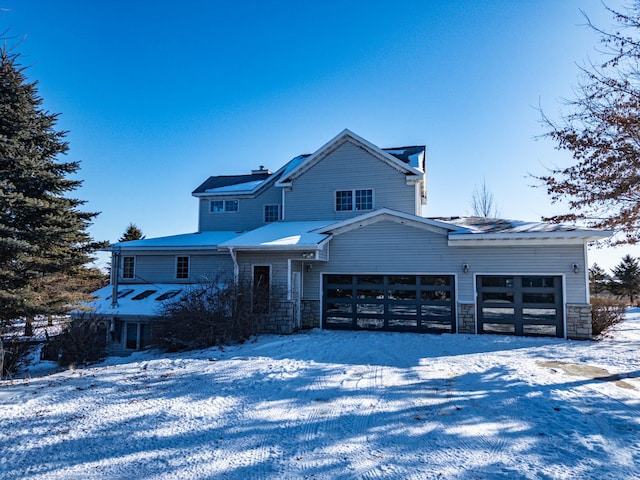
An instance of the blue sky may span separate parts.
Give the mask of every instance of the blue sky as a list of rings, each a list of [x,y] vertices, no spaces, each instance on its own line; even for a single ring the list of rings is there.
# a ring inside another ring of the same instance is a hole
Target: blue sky
[[[115,241],[132,221],[149,237],[191,232],[197,230],[197,201],[189,193],[210,175],[247,173],[261,164],[275,170],[296,155],[313,152],[346,127],[380,147],[423,144],[427,146],[429,203],[425,211],[426,216],[470,215],[472,191],[485,180],[504,218],[532,220],[560,211],[528,174],[544,174],[545,166],[566,165],[571,156],[555,150],[551,140],[536,140],[544,131],[537,108],[557,119],[563,98],[571,97],[579,73],[576,65],[598,57],[596,35],[586,27],[580,8],[603,28],[613,23],[599,0],[479,1],[193,1],[68,1],[4,0],[0,18],[16,39],[29,79],[38,81],[46,110],[61,114],[58,127],[69,131],[70,159],[81,161],[83,186],[74,196],[88,201],[85,209],[102,212],[90,230],[95,239]],[[634,249],[593,251],[589,257],[607,268],[618,263],[623,253],[640,254]],[[620,0],[607,3],[618,8]]]

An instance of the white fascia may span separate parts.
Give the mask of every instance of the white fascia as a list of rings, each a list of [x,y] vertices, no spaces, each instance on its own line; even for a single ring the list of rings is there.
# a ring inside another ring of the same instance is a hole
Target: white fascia
[[[610,236],[608,232],[542,232],[538,233],[529,233],[525,234],[519,233],[489,234],[472,234],[450,233],[448,236],[448,246],[526,246],[555,244],[580,245],[586,242],[595,241]]]

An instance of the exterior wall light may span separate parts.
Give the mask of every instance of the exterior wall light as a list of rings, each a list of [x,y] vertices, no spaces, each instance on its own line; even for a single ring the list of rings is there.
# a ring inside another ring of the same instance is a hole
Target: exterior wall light
[[[577,272],[578,274],[580,269],[578,264],[573,262],[572,267],[573,272],[577,274]]]
[[[312,264],[308,263],[305,268],[306,272],[310,272],[312,268]]]
[[[462,265],[463,274],[464,273],[468,273],[469,271],[469,264],[466,264],[466,263]]]
[[[315,256],[313,252],[305,252],[303,253],[302,254],[302,258],[307,259],[311,259]]]

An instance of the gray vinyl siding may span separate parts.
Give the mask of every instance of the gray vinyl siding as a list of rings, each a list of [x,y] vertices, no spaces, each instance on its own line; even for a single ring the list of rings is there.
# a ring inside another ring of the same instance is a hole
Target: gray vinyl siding
[[[245,231],[254,229],[265,225],[264,218],[264,205],[282,204],[282,195],[281,188],[270,186],[254,198],[242,197],[214,197],[200,198],[199,203],[199,231]],[[210,200],[223,200],[225,199],[237,199],[239,202],[239,212],[210,213]]]
[[[182,252],[176,251],[159,254],[136,254],[123,252],[121,256],[135,256],[135,277],[131,279],[119,279],[120,284],[133,283],[192,283],[208,279],[214,279],[220,276],[233,279],[233,261],[228,253],[220,253]],[[176,256],[189,256],[189,279],[176,279]]]
[[[284,253],[272,253],[268,252],[262,253],[238,252],[238,262],[240,269],[240,280],[244,283],[251,284],[252,278],[252,269],[254,265],[267,265],[271,266],[271,283],[272,291],[277,291],[286,296],[288,285],[288,260],[292,254]]]
[[[290,221],[319,220],[329,219],[334,220],[342,220],[366,213],[362,211],[335,211],[335,190],[373,189],[374,209],[387,208],[416,215],[416,195],[415,185],[406,185],[406,174],[398,171],[351,142],[346,142],[338,147],[315,165],[293,181],[291,190],[285,191],[285,220]]]
[[[483,274],[544,274],[565,275],[565,293],[567,303],[586,303],[587,294],[585,278],[584,251],[583,245],[551,246],[482,247],[448,247],[446,234],[438,234],[391,222],[381,222],[333,237],[328,263],[315,262],[311,274],[304,273],[304,299],[319,299],[322,273],[381,273],[452,274],[456,276],[456,299],[462,302],[475,302],[474,277]],[[571,268],[573,263],[578,264],[580,271],[576,275]],[[462,264],[469,264],[469,273],[462,273]]]

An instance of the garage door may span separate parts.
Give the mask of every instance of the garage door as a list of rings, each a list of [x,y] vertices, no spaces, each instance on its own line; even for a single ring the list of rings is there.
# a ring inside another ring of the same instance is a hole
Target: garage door
[[[563,337],[562,276],[477,276],[478,307],[478,332],[521,335],[535,335]]]
[[[334,274],[323,276],[323,327],[331,329],[351,329],[451,333],[456,332],[455,313],[454,276],[450,275],[389,275]]]

